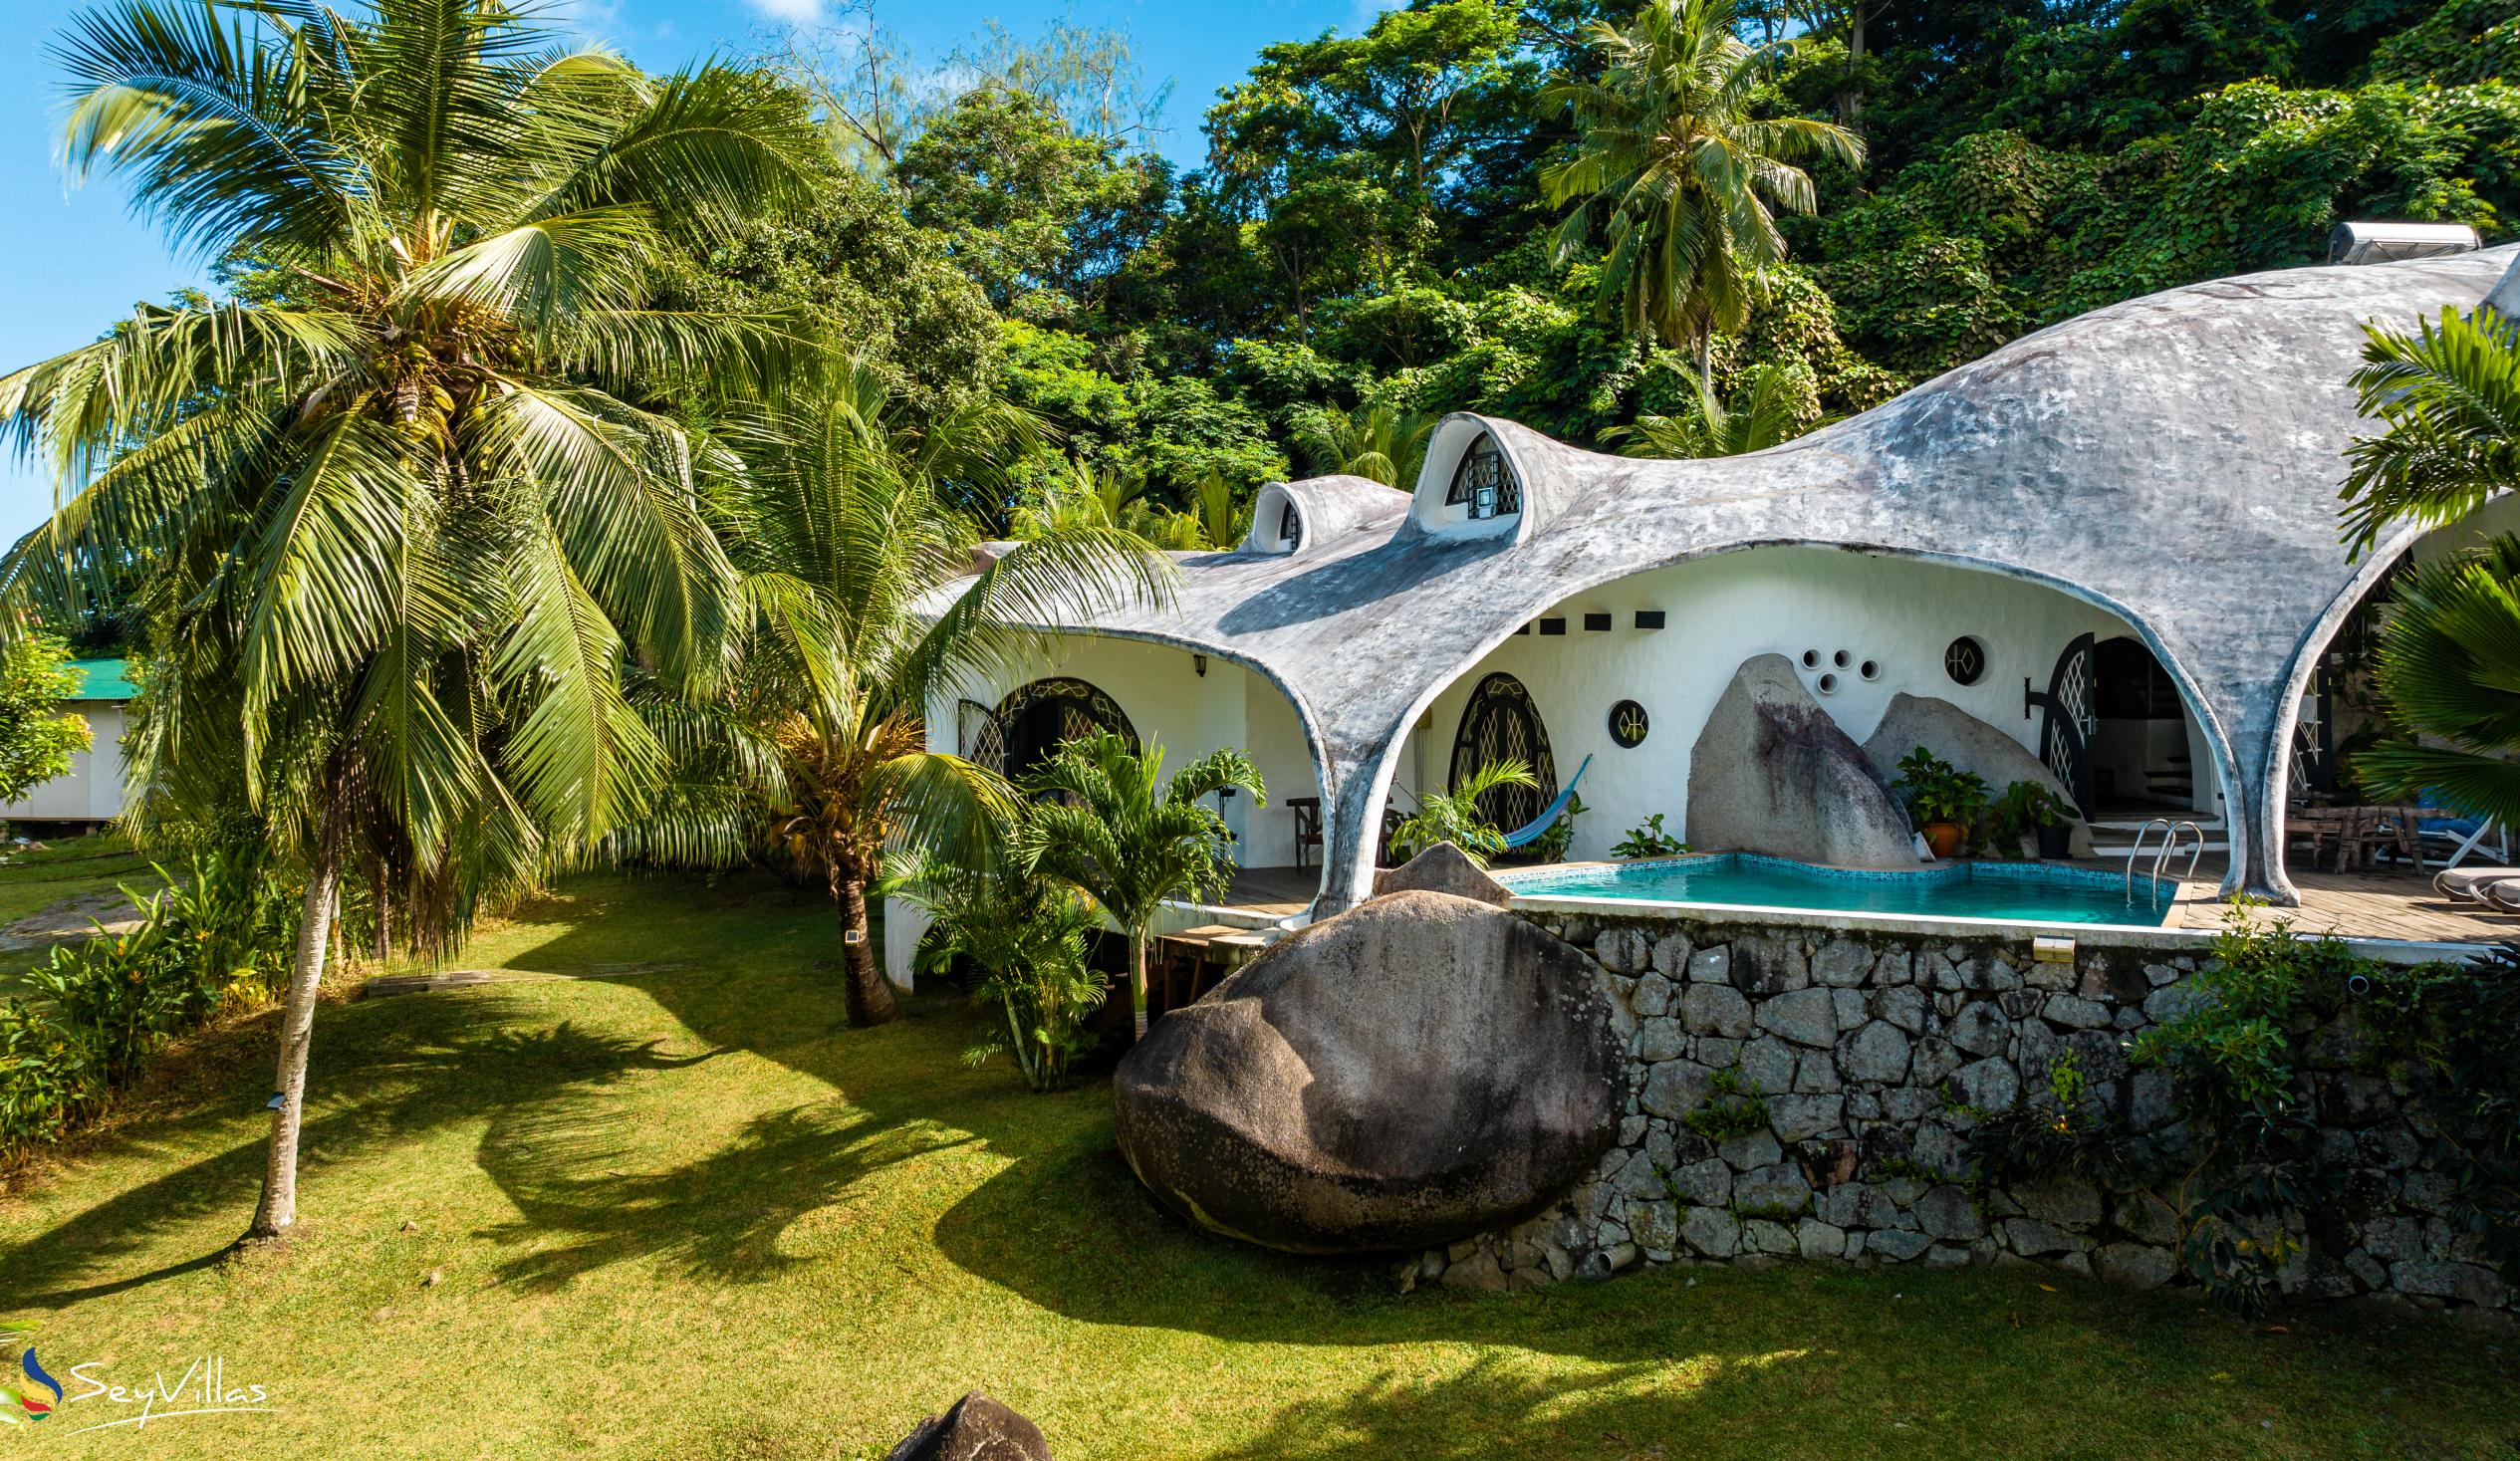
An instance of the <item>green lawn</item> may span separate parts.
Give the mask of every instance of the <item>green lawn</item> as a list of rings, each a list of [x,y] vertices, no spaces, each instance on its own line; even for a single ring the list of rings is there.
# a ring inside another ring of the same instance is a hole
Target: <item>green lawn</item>
[[[979,1386],[1039,1419],[1061,1457],[1441,1458],[1689,1456],[2511,1456],[2520,1433],[2513,1341],[2336,1312],[2249,1325],[2172,1296],[2133,1297],[2064,1277],[2014,1273],[1673,1270],[1502,1297],[1398,1291],[1386,1263],[1292,1260],[1196,1233],[1146,1201],[1113,1151],[1106,1085],[1035,1098],[1001,1067],[967,1071],[957,1058],[976,1024],[952,999],[918,998],[894,1027],[858,1033],[844,1027],[827,912],[774,886],[587,879],[481,936],[461,964],[600,976],[328,1006],[318,1028],[303,1236],[286,1250],[221,1259],[254,1200],[271,1049],[267,1017],[207,1036],[172,1058],[133,1109],[0,1203],[0,1270],[10,1317],[43,1320],[39,1351],[54,1373],[93,1361],[123,1384],[217,1353],[229,1385],[266,1385],[274,1414],[182,1417],[69,1437],[114,1407],[90,1400],[45,1423],[43,1455],[877,1457],[920,1416]]]

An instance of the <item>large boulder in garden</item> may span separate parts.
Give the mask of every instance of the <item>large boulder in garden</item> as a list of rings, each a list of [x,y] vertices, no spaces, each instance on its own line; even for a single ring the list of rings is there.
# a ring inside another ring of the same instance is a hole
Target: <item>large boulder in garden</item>
[[[1166,1015],[1117,1068],[1118,1144],[1141,1180],[1168,1205],[1215,1232],[1272,1248],[1311,1254],[1426,1248],[1529,1217],[1590,1170],[1613,1141],[1626,1096],[1624,1057],[1603,975],[1584,953],[1517,915],[1446,893],[1410,889],[1375,899],[1281,939],[1198,1003]]]
[[[929,1417],[886,1453],[885,1461],[1052,1461],[1052,1454],[1041,1431],[1032,1421],[983,1393],[968,1392],[942,1415]]]
[[[1962,772],[1973,773],[1986,783],[1990,798],[1998,797],[2015,781],[2029,781],[2045,788],[2070,809],[2074,801],[2060,780],[2037,756],[2008,734],[1944,699],[1902,693],[1895,694],[1863,751],[1881,773],[1894,777],[1896,764],[1919,745]],[[2078,820],[2073,825],[2072,852],[2076,855],[2090,855],[2091,840],[2088,828]]]
[[[1508,905],[1513,895],[1511,889],[1490,874],[1457,846],[1447,842],[1434,845],[1396,868],[1380,869],[1375,873],[1374,892],[1378,897],[1401,891],[1418,890],[1442,892],[1496,906]]]
[[[1868,868],[1911,868],[1917,864],[1908,818],[1886,788],[1863,751],[1818,704],[1782,654],[1763,654],[1745,661],[1717,702],[1692,751],[1685,836],[1694,848],[1753,852],[1829,865]]]

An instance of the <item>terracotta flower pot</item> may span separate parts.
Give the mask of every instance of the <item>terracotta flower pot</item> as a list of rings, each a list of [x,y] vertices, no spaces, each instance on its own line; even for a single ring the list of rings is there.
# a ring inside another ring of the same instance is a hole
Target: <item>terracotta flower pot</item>
[[[1937,858],[1948,858],[1958,851],[1963,835],[1963,829],[1957,825],[1944,822],[1927,823],[1921,830],[1929,849]]]

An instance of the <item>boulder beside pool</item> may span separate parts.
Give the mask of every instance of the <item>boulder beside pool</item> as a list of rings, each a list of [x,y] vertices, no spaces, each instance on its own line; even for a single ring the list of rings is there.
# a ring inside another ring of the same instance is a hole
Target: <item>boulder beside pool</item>
[[[2041,786],[2070,809],[2074,799],[2052,770],[2009,734],[1942,699],[1900,692],[1894,695],[1863,751],[1881,774],[1893,776],[1896,763],[1917,747],[1925,747],[1959,771],[1976,774],[1986,783],[1990,797],[2000,797],[2011,783],[2024,780]],[[2088,827],[2078,819],[2072,823],[2070,850],[2077,856],[2090,856],[2093,845]]]
[[[1763,853],[1819,864],[1872,869],[1912,868],[1918,864],[1907,818],[1863,752],[1818,703],[1784,655],[1771,653],[1745,659],[1711,712],[1691,752],[1685,837],[1694,848]]]
[[[1142,1183],[1182,1215],[1223,1235],[1290,1252],[1340,1253],[1426,1247],[1510,1224],[1534,1213],[1590,1171],[1612,1142],[1625,1101],[1625,1063],[1604,978],[1586,954],[1516,915],[1462,897],[1413,889],[1375,899],[1282,939],[1197,1003],[1165,1015],[1121,1063],[1114,1079],[1120,1148]]]

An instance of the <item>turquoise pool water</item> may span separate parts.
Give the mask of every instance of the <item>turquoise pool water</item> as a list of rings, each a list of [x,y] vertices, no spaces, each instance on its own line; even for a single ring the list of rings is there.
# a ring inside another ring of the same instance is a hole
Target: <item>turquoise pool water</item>
[[[1635,863],[1503,874],[1503,880],[1519,894],[1686,903],[1709,903],[1859,912],[1933,918],[1985,918],[2055,922],[2160,926],[2174,897],[2175,887],[2165,880],[2156,895],[2141,875],[2131,896],[2122,873],[2035,863],[1956,863],[1913,871],[1882,872],[1826,868],[1757,854],[1719,853]]]

